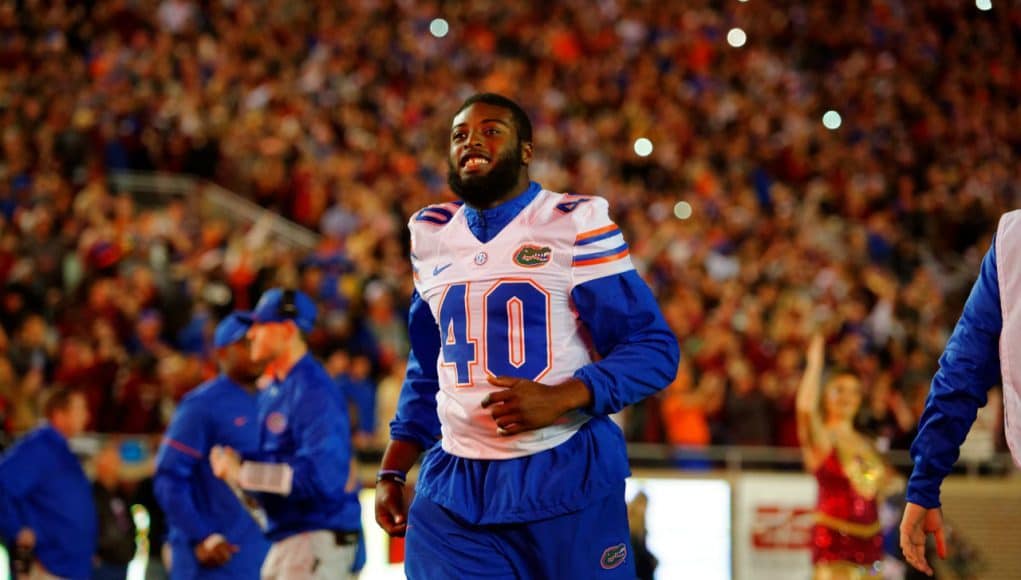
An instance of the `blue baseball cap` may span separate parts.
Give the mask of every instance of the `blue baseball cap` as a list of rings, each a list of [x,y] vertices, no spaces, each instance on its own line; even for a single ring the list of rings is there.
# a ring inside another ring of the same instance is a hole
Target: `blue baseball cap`
[[[254,323],[260,323],[281,322],[291,320],[304,332],[312,331],[317,315],[317,308],[313,300],[305,292],[280,288],[273,288],[263,293],[255,307],[249,314]]]
[[[217,326],[215,330],[213,343],[215,348],[223,348],[239,341],[244,338],[252,324],[252,319],[248,314],[241,312],[234,312],[225,317]]]

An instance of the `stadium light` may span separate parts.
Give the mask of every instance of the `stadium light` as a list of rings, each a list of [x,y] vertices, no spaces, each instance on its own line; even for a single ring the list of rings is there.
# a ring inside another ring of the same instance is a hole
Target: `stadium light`
[[[674,213],[675,217],[681,220],[685,220],[691,217],[693,209],[690,203],[686,201],[680,201],[675,204],[674,209]]]
[[[651,140],[642,136],[635,141],[633,147],[636,154],[641,157],[646,157],[650,155],[654,149]]]
[[[745,45],[747,40],[747,36],[743,29],[735,27],[730,30],[727,34],[727,41],[732,47],[739,48]]]
[[[827,129],[834,130],[838,129],[842,123],[842,119],[840,114],[833,110],[829,110],[822,116],[822,123]]]
[[[437,38],[443,38],[449,33],[449,24],[444,18],[434,18],[429,25],[429,30],[432,35]]]

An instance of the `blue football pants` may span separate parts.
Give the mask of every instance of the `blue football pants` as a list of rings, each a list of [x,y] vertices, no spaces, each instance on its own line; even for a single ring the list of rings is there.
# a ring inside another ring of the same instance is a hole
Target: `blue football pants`
[[[472,525],[445,508],[421,496],[416,496],[410,508],[405,547],[405,570],[409,580],[456,580],[487,579],[501,580],[634,579],[635,575],[623,487],[579,511],[538,521],[510,524]]]

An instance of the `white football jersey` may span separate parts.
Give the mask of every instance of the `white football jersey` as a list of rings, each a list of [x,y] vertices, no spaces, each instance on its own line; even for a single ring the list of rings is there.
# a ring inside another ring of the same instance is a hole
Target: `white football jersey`
[[[504,459],[533,454],[556,446],[570,438],[589,417],[578,410],[562,418],[557,424],[512,436],[500,436],[489,412],[480,405],[487,394],[499,389],[488,382],[489,376],[513,376],[558,385],[591,360],[589,346],[571,299],[571,290],[581,283],[633,269],[626,244],[618,227],[609,219],[606,199],[542,191],[488,243],[481,243],[469,229],[463,205],[459,201],[430,206],[417,213],[409,222],[416,289],[431,311],[439,327],[441,347],[437,363],[439,382],[437,409],[442,428],[442,445],[445,452],[465,458]]]

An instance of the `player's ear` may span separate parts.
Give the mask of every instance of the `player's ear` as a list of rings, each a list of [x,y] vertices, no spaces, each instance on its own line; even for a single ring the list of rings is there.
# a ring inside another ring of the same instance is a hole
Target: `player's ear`
[[[521,156],[523,165],[529,165],[533,157],[533,142],[523,142],[521,145]]]

